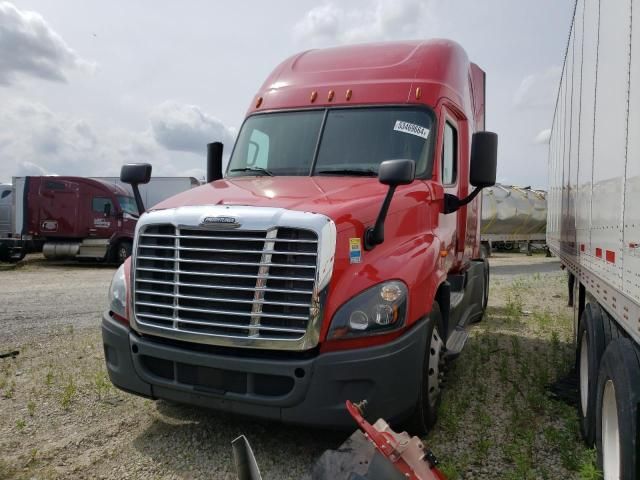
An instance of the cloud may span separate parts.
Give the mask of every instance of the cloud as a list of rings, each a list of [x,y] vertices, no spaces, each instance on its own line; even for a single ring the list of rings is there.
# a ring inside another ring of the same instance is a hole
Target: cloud
[[[20,10],[9,2],[0,2],[0,42],[2,50],[0,57],[0,85],[9,85],[15,82],[20,75],[30,76],[52,81],[66,82],[66,72],[76,69],[82,69],[91,70],[95,68],[95,64],[82,59],[47,23],[40,14],[30,11]]]
[[[45,174],[78,175],[117,175],[121,164],[128,162],[151,161],[162,164],[167,159],[161,155],[163,149],[158,147],[149,132],[139,132],[133,133],[122,130],[110,130],[97,132],[87,120],[53,112],[42,104],[23,99],[14,99],[4,102],[0,112],[0,158],[2,158],[2,170],[9,175],[40,175]]]
[[[526,76],[521,82],[514,95],[513,99],[513,103],[515,107],[523,109],[532,108],[546,108],[551,107],[555,104],[561,73],[561,67],[557,66],[553,66],[542,72]]]
[[[551,129],[545,129],[541,131],[537,134],[537,136],[533,140],[535,144],[548,144],[550,140],[551,134]]]
[[[215,141],[221,141],[225,146],[225,152],[229,152],[235,138],[235,130],[227,127],[218,119],[204,112],[197,106],[184,104],[173,101],[166,101],[159,105],[151,112],[150,119],[152,133],[157,142],[168,150],[190,152],[204,155],[206,151],[206,144]]]
[[[140,131],[97,127],[85,119],[54,112],[42,104],[21,98],[15,98],[4,102],[0,111],[0,145],[1,173],[3,181],[12,176],[53,174],[89,176],[118,176],[122,164],[145,162],[153,164],[153,175],[174,176],[195,176],[200,178],[204,175],[205,161],[205,143],[219,139],[226,143],[228,154],[236,132],[194,106],[182,105],[165,101],[151,112],[150,117],[152,127]]]
[[[436,29],[436,24],[430,0],[377,0],[375,7],[367,10],[360,8],[345,8],[339,3],[328,2],[320,6],[312,8],[294,25],[294,38],[299,42],[319,46],[358,42],[413,38],[427,35],[433,37]]]

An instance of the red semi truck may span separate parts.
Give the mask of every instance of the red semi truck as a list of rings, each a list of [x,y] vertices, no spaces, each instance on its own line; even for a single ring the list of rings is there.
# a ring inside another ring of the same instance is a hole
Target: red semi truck
[[[122,263],[131,253],[135,224],[140,213],[130,186],[113,177],[90,178],[63,176],[27,176],[13,178],[13,183],[0,188],[0,261],[19,261],[29,252],[42,250],[47,258],[85,258],[112,261]],[[154,177],[152,181],[139,191],[141,197],[148,205],[153,205],[169,197],[200,184],[194,177]]]
[[[108,182],[89,178],[62,176],[40,177],[22,177],[16,184],[16,197],[20,196],[20,208],[16,208],[16,225],[23,237],[37,240],[46,258],[78,258],[107,259],[121,263],[130,255],[135,227],[139,215],[134,198],[126,189]]]
[[[221,144],[210,144],[207,184],[168,199],[142,215],[136,228],[133,254],[116,273],[110,288],[110,306],[103,316],[102,331],[107,368],[113,384],[131,393],[287,422],[335,427],[352,427],[352,421],[344,407],[346,399],[368,400],[367,415],[407,422],[413,431],[424,432],[435,422],[445,361],[459,354],[467,337],[466,326],[482,318],[488,297],[489,265],[480,255],[480,190],[495,183],[497,136],[485,130],[485,74],[454,41],[436,40],[351,46],[302,52],[277,65],[252,101],[223,177],[221,173]],[[125,165],[120,178],[135,185],[149,180],[150,173],[144,165]]]

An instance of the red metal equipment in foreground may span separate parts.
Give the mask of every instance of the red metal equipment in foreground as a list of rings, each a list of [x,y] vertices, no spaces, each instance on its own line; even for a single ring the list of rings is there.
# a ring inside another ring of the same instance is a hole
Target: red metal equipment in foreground
[[[417,436],[410,437],[407,432],[395,433],[384,419],[380,418],[372,425],[363,416],[366,400],[355,404],[347,399],[345,408],[362,431],[356,431],[336,450],[328,450],[318,459],[309,475],[302,477],[306,480],[446,480],[445,476],[436,467],[437,461],[432,453]],[[262,480],[262,476],[249,442],[243,434],[232,442],[233,452],[238,480]]]
[[[383,419],[379,419],[372,425],[362,416],[366,401],[355,405],[347,399],[346,404],[347,410],[368,438],[375,446],[377,451],[393,464],[395,468],[402,476],[398,477],[414,480],[446,480],[445,476],[436,468],[437,462],[433,454],[422,442],[417,436],[410,437],[407,432],[395,433]]]

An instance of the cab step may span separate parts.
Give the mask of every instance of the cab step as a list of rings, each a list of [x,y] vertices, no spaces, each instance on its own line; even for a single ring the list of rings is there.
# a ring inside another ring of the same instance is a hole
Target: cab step
[[[446,351],[444,355],[445,360],[452,360],[458,357],[463,349],[467,340],[469,335],[466,329],[458,325],[450,336],[447,342],[446,347]]]

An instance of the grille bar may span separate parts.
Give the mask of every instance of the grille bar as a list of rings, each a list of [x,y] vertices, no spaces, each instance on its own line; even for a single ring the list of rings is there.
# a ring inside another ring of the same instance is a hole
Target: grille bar
[[[136,322],[140,325],[167,332],[185,332],[192,338],[200,336],[252,340],[279,340],[298,341],[304,337],[317,304],[315,287],[319,244],[317,234],[310,230],[290,228],[275,228],[262,231],[213,231],[195,227],[151,224],[145,226],[139,236],[135,255],[134,286],[133,293]]]
[[[175,273],[189,275],[211,276],[220,277],[245,278],[267,278],[265,275],[252,275],[236,274],[216,273],[192,271],[180,271],[165,269],[139,267],[135,270],[141,271],[145,271],[165,273]],[[308,278],[275,276],[269,276],[268,278],[277,280],[305,281],[310,282],[315,281],[314,279]]]
[[[186,259],[182,258],[179,260],[184,263],[197,263],[201,264],[224,265],[234,265],[257,266],[273,266],[278,267],[299,268],[316,269],[315,265],[304,265],[282,264],[276,263],[254,262],[243,262],[223,261],[201,260]],[[141,256],[140,259],[159,261],[174,260],[161,257],[153,257]]]
[[[186,299],[207,301],[214,302],[219,302],[242,303],[252,304],[257,301],[262,304],[276,305],[298,307],[305,308],[310,306],[304,303],[284,302],[275,302],[262,299],[258,300],[247,300],[228,298],[222,298],[198,296],[190,295],[178,294],[177,297]],[[138,290],[137,293],[139,294],[159,296],[168,296],[173,297],[172,293]]]
[[[229,253],[245,253],[254,254],[257,252],[255,250],[235,249],[225,249],[203,248],[179,247],[179,250],[186,251],[208,252]],[[288,255],[292,252],[284,251],[280,251],[270,250],[272,251],[263,250],[262,254],[283,255]],[[296,252],[296,255],[309,256],[316,256],[316,253],[310,252]]]
[[[254,288],[248,287],[228,286],[218,285],[214,286],[205,284],[199,284],[178,282],[179,286],[187,287],[212,289],[235,290],[247,291],[264,290],[268,290],[265,288]],[[271,288],[267,289],[272,292],[298,294],[313,294],[313,290],[278,289]],[[169,282],[160,280],[142,279],[135,279],[139,283],[151,283],[165,285],[174,285],[174,282]]]

